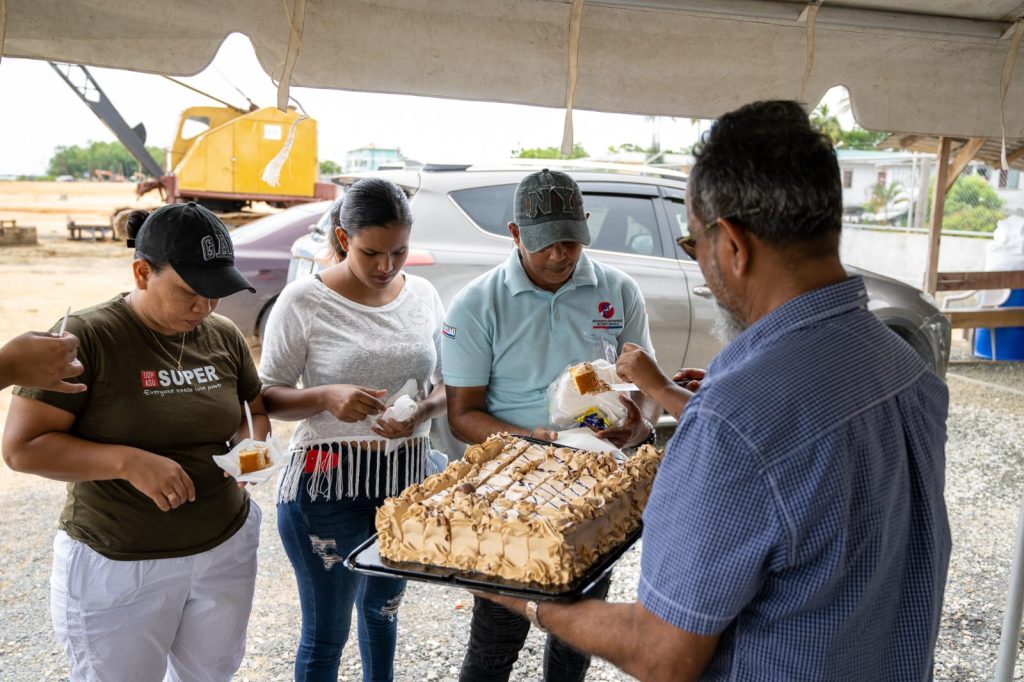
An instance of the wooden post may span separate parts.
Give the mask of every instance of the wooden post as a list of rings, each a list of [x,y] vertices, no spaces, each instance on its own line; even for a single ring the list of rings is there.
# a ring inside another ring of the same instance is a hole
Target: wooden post
[[[950,141],[949,137],[940,137],[939,141],[937,165],[930,225],[930,229],[924,285],[924,291],[934,296],[936,291],[938,270],[939,252],[942,224],[949,171]]]
[[[974,138],[969,140],[963,145],[953,161],[952,166],[949,172],[946,185],[947,192],[955,182],[957,178],[967,165],[986,142],[986,138]]]
[[[929,224],[930,218],[928,214],[928,198],[931,174],[932,162],[930,156],[920,156],[918,160],[917,193],[916,206],[914,211],[915,223],[912,227],[925,227]]]

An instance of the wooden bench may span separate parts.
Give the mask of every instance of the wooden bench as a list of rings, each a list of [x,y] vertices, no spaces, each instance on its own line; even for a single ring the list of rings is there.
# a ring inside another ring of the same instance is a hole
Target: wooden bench
[[[87,225],[79,224],[72,220],[67,222],[67,229],[69,233],[69,240],[79,240],[83,239],[84,233],[89,231],[92,241],[104,241],[108,233],[112,239],[113,234],[111,225]]]
[[[995,308],[971,307],[973,308],[943,310],[944,314],[950,322],[951,326],[956,329],[973,328],[987,328],[1024,327],[1024,307],[1001,307]]]
[[[967,291],[1009,289],[1024,289],[1024,271],[993,271],[989,272],[946,272],[937,274],[936,291]],[[1024,307],[987,307],[978,306],[966,308],[943,309],[953,328],[992,328],[1024,326]]]
[[[1024,306],[994,307],[972,306],[974,307],[943,309],[942,311],[954,329],[975,329],[982,328],[991,330],[992,358],[996,358],[996,339],[995,328],[1024,327]],[[1024,288],[1024,271],[993,271],[991,272],[957,272],[937,273],[937,291],[970,291]]]

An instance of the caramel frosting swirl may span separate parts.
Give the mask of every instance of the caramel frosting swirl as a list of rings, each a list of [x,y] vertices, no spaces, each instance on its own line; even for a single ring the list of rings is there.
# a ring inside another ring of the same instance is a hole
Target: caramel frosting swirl
[[[447,469],[407,488],[399,497],[388,498],[376,513],[380,552],[386,559],[450,567],[461,571],[483,573],[524,582],[558,586],[572,581],[629,534],[637,525],[663,453],[649,446],[642,446],[634,455],[621,463],[609,454],[538,445],[504,434],[497,434],[467,449],[464,459],[450,463]]]

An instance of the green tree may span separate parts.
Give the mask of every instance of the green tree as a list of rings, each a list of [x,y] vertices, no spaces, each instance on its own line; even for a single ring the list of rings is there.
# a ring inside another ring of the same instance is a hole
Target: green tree
[[[835,147],[840,149],[873,150],[887,137],[889,133],[870,131],[866,130],[855,125],[852,129],[845,129],[835,112],[831,111],[827,104],[822,104],[811,113],[809,118],[812,126],[830,138]],[[844,113],[849,111],[848,99],[843,99],[839,106],[839,112]]]
[[[639,152],[648,153],[648,149],[633,143],[624,143],[616,146],[612,145],[608,147],[608,153]]]
[[[319,169],[320,175],[325,176],[335,175],[342,172],[342,167],[333,160],[326,159],[319,162]]]
[[[48,163],[48,174],[55,176],[68,175],[75,177],[80,177],[90,172],[86,151],[76,145],[68,147],[62,146],[56,147],[55,152]]]
[[[588,155],[580,143],[574,143],[571,154],[567,157],[562,155],[558,147],[532,148],[513,150],[511,155],[515,158],[550,159],[571,159],[586,158]]]
[[[838,140],[835,144],[837,148],[857,150],[873,150],[877,149],[877,145],[887,137],[889,133],[883,132],[870,131],[856,127],[850,130],[841,130],[839,136]]]
[[[842,129],[839,119],[829,108],[827,104],[821,104],[811,113],[809,118],[811,125],[821,133],[825,135],[832,141],[833,145],[837,145],[841,137]]]
[[[91,176],[95,170],[103,170],[129,177],[140,171],[141,165],[120,142],[97,142],[91,141],[87,147],[71,146],[58,146],[49,162],[47,173],[54,176],[69,175],[76,177]],[[151,146],[146,148],[160,167],[164,169],[165,153],[163,149]]]
[[[660,145],[654,145],[646,147],[633,143],[624,143],[617,145],[610,145],[607,151],[611,154],[640,152],[645,155],[644,163],[649,164],[655,164],[663,161],[666,154],[682,154],[689,153],[689,149],[677,151],[661,149]]]
[[[947,194],[943,215],[943,229],[985,232],[993,232],[999,220],[1005,217],[1003,209],[1004,203],[998,194],[984,178],[978,175],[960,176]]]
[[[873,213],[883,213],[883,223],[889,224],[889,218],[890,210],[894,210],[898,207],[908,205],[909,199],[900,183],[894,182],[887,185],[880,182],[872,186],[865,208]]]
[[[166,149],[153,146],[146,146],[147,150],[157,163],[161,169],[167,169],[166,160]]]

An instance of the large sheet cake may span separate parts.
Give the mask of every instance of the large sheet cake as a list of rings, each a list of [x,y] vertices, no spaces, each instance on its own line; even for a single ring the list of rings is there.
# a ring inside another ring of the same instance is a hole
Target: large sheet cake
[[[443,471],[405,490],[399,497],[388,498],[376,514],[380,556],[395,561],[455,568],[517,581],[554,586],[563,585],[582,575],[597,559],[623,541],[638,526],[662,453],[650,446],[643,446],[633,456],[621,462],[611,455],[531,443],[502,433],[469,448],[463,460],[453,462]]]

